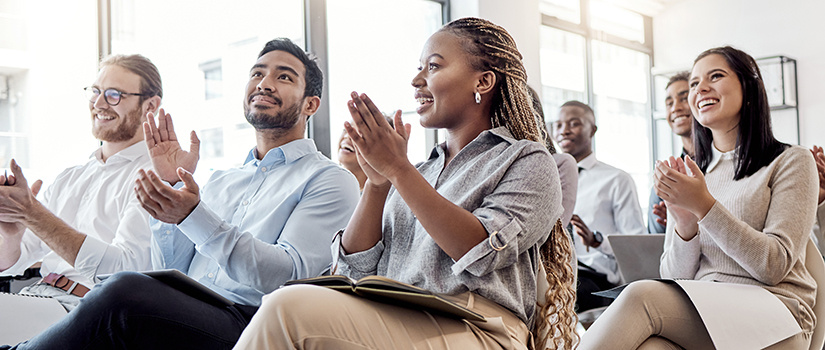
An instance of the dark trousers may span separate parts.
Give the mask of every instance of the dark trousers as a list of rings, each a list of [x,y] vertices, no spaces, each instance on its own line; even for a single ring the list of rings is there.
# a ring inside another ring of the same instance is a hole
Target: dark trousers
[[[595,271],[589,267],[580,265],[578,269],[578,279],[576,307],[576,312],[581,312],[592,309],[609,305],[614,300],[590,294],[599,291],[610,289],[616,286],[608,281],[606,275]]]
[[[20,344],[10,349],[231,349],[258,308],[237,304],[233,306],[215,306],[189,296],[151,277],[136,272],[122,272],[112,276],[85,296],[78,307],[60,321],[29,341]]]

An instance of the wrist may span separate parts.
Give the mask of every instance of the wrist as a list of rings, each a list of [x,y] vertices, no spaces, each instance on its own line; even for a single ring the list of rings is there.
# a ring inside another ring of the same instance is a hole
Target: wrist
[[[404,177],[411,172],[419,173],[412,164],[405,160],[405,161],[401,163],[394,167],[395,171],[387,173],[386,177],[390,182],[394,184],[398,182],[403,180]]]
[[[368,178],[364,185],[362,192],[362,195],[368,192],[373,193],[387,193],[392,185],[391,181],[387,181],[383,183],[377,184]]]
[[[604,239],[604,238],[603,234],[598,231],[593,231],[593,240],[590,247],[597,248],[603,243]]]
[[[53,214],[46,208],[37,200],[33,199],[30,206],[26,209],[24,215],[20,218],[20,222],[25,226],[31,229],[32,225],[36,225],[37,221],[45,218]]]
[[[706,194],[702,201],[691,211],[698,220],[702,220],[705,216],[712,208],[715,205],[716,201],[710,194]]]

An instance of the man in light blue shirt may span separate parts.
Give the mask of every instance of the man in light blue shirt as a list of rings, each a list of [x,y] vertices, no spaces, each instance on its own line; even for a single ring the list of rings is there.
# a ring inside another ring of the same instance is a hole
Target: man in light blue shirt
[[[143,128],[155,171],[141,172],[135,191],[144,208],[158,221],[153,226],[153,267],[157,269],[178,269],[233,302],[233,306],[217,305],[186,294],[155,279],[138,273],[118,273],[90,293],[81,305],[60,322],[18,348],[117,348],[170,349],[191,348],[212,349],[231,348],[259,306],[263,295],[276,289],[288,280],[319,275],[331,262],[329,245],[335,232],[346,225],[358,201],[358,183],[351,174],[317,152],[313,141],[304,138],[308,118],[318,110],[322,88],[322,74],[315,61],[288,39],[274,39],[265,46],[251,70],[244,101],[244,109],[248,122],[255,127],[257,144],[242,167],[215,173],[200,192],[192,176],[198,159],[199,141],[193,131],[189,152],[180,149],[169,114],[161,110],[157,127],[151,114]]]

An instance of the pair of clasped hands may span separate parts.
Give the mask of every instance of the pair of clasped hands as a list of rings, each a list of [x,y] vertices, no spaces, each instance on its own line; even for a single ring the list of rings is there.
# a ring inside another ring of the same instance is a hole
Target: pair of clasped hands
[[[407,167],[411,167],[407,157],[407,145],[411,129],[411,124],[403,124],[400,109],[394,113],[394,127],[389,124],[382,113],[366,94],[359,94],[353,91],[347,105],[354,124],[348,122],[344,123],[345,130],[355,146],[356,154],[359,165],[367,176],[367,185],[388,187],[395,178]]]
[[[654,179],[654,187],[657,195],[664,200],[666,207],[670,212],[671,217],[674,221],[677,234],[684,240],[691,240],[698,232],[698,221],[703,218],[716,202],[709,192],[702,172],[694,161],[687,155],[684,159],[672,157],[662,161],[656,161]]]
[[[10,163],[11,175],[6,172],[0,176],[0,234],[4,237],[9,236],[22,235],[25,230],[25,227],[22,222],[25,218],[32,210],[33,206],[38,203],[36,197],[41,188],[42,184],[42,180],[36,180],[30,188],[20,166],[13,158]]]

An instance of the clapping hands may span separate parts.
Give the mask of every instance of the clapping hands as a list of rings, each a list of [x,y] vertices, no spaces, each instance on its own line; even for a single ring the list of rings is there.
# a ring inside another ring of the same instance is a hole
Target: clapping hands
[[[403,124],[400,110],[394,114],[394,127],[390,125],[380,111],[365,93],[360,95],[354,91],[351,96],[352,100],[348,102],[348,107],[355,125],[345,122],[345,129],[356,149],[359,164],[366,174],[371,185],[387,185],[393,177],[403,170],[407,166],[411,166],[407,158],[407,145],[411,128],[411,124]]]
[[[698,220],[704,217],[714,204],[715,200],[709,193],[703,174],[696,163],[687,155],[684,160],[680,158],[671,157],[667,160],[656,162],[654,185],[657,195],[663,199],[667,208],[671,212],[676,223],[677,232],[685,239],[691,239],[698,231]]]

